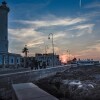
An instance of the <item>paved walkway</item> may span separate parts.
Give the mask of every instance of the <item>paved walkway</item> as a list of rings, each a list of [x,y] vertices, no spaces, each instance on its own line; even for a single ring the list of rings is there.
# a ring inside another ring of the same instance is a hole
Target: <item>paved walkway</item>
[[[12,86],[15,94],[13,96],[13,100],[58,100],[58,99],[44,91],[44,90],[41,89],[37,86],[32,83],[22,83],[20,84],[13,84]]]
[[[6,74],[19,72],[28,71],[32,69],[28,68],[20,68],[16,69],[4,68],[0,68],[0,76],[2,74]]]

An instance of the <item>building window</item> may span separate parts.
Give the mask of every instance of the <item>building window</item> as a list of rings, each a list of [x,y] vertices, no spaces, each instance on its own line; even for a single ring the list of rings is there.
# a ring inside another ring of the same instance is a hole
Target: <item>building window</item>
[[[13,63],[13,59],[11,59],[11,63]]]
[[[18,64],[18,60],[17,58],[17,62]]]

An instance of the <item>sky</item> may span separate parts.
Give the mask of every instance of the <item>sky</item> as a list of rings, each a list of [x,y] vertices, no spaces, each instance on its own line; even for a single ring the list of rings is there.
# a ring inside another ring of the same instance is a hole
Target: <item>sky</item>
[[[45,53],[45,47],[48,54],[52,52],[52,36],[50,35],[51,39],[48,39],[48,35],[53,32],[54,47],[55,53],[65,58],[70,56],[70,58],[75,58],[73,57],[84,59],[91,59],[100,60],[100,0],[6,0],[8,7],[10,8],[8,24],[9,44],[9,52],[22,54],[22,50],[26,44],[29,51],[29,56],[33,56],[36,53]]]

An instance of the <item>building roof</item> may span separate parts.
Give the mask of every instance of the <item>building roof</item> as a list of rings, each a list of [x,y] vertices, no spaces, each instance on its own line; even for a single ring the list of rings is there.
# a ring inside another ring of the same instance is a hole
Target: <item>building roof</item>
[[[0,53],[2,55],[9,55],[16,56],[20,56],[21,58],[21,55],[20,54],[10,53]]]

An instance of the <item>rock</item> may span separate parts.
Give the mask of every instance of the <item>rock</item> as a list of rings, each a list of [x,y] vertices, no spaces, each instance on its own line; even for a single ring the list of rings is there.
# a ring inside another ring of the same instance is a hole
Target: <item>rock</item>
[[[100,80],[96,78],[98,78],[98,75],[100,75],[100,66],[99,68],[97,67],[90,67],[92,68],[88,67],[87,68],[81,67],[83,68],[79,67],[81,68],[72,68],[61,73],[57,73],[57,74],[51,77],[50,77],[47,79],[45,80],[49,80],[45,83],[50,85],[46,86],[50,89],[53,88],[53,89],[52,93],[55,89],[55,93],[59,99],[60,100],[68,100],[66,99],[73,100],[100,100]],[[63,94],[63,98],[60,99],[61,95],[60,98],[58,95],[62,94]],[[94,76],[97,75],[96,77]]]

